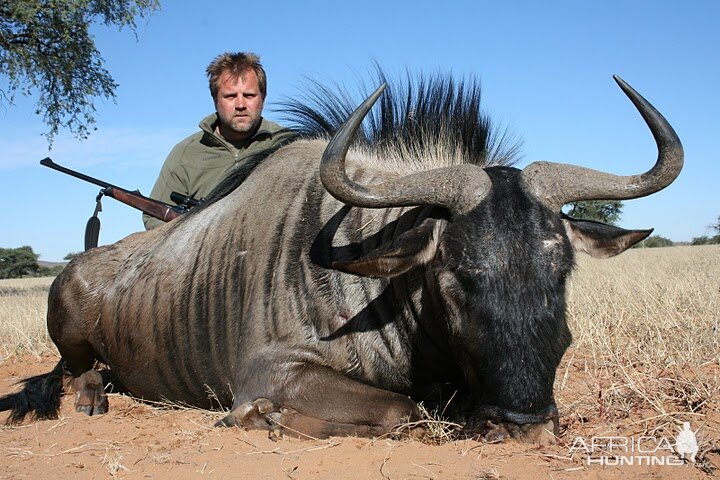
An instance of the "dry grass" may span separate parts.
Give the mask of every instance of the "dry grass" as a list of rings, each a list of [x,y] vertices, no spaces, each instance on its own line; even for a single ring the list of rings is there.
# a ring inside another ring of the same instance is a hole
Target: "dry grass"
[[[720,338],[717,331],[720,326],[720,246],[699,246],[632,250],[612,259],[596,260],[582,255],[570,284],[568,297],[569,311],[569,322],[573,331],[575,347],[592,350],[602,356],[612,355],[618,359],[631,358],[644,364],[663,366],[686,363],[699,365],[720,360]]]
[[[0,279],[0,359],[3,360],[12,355],[26,353],[38,355],[48,352],[56,352],[47,332],[45,321],[47,310],[47,296],[49,287],[53,280],[50,276],[41,278],[5,279]]]

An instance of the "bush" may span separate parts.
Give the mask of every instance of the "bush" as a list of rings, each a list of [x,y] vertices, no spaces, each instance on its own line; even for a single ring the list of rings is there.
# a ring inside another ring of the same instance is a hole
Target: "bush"
[[[637,247],[644,248],[649,248],[666,247],[673,246],[674,242],[668,238],[657,235],[654,235],[649,237],[643,241],[637,244]]]
[[[37,276],[48,277],[54,277],[58,275],[63,270],[65,265],[61,264],[62,265],[55,265],[51,267],[40,266]]]
[[[720,235],[716,235],[712,237],[706,236],[694,237],[691,242],[692,245],[701,245],[720,244]]]

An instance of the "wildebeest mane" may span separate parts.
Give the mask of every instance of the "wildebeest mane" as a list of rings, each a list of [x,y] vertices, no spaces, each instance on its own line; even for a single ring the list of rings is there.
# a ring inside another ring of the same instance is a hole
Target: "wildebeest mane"
[[[406,168],[412,170],[425,170],[462,163],[469,163],[481,166],[513,165],[520,157],[520,142],[515,141],[505,128],[498,134],[489,117],[481,111],[481,90],[479,82],[473,78],[456,81],[451,74],[442,74],[413,76],[408,71],[403,78],[391,79],[376,65],[373,81],[360,83],[357,95],[353,95],[348,89],[337,85],[327,85],[315,80],[307,79],[309,84],[298,98],[286,98],[273,108],[292,132],[283,145],[298,139],[330,138],[368,94],[383,82],[389,85],[380,101],[380,108],[371,112],[355,139],[354,147],[368,153],[368,160],[374,159],[386,168]],[[223,180],[207,197],[205,203],[210,204],[224,197],[240,185],[258,164],[282,145],[252,156]]]
[[[346,87],[324,85],[317,81],[308,78],[309,86],[299,98],[285,100],[276,109],[281,115],[284,123],[304,138],[331,137],[360,103],[380,84],[387,83],[388,87],[381,98],[379,111],[373,109],[356,137],[354,145],[381,159],[387,158],[402,162],[421,163],[424,169],[463,163],[471,163],[482,167],[513,164],[520,158],[520,142],[515,141],[506,129],[498,132],[487,115],[481,111],[481,90],[479,82],[474,78],[455,80],[451,74],[442,74],[413,76],[408,71],[403,78],[391,79],[376,65],[375,78],[367,85],[361,83],[359,95],[352,95]]]

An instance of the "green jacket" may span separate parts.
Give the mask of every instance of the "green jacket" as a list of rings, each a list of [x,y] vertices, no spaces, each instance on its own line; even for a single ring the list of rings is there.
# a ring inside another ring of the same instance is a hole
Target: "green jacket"
[[[260,127],[254,136],[248,140],[244,146],[237,148],[214,133],[217,122],[217,114],[213,113],[202,120],[199,125],[200,131],[186,138],[174,147],[163,164],[158,178],[149,197],[174,205],[169,196],[174,191],[200,200],[205,197],[234,169],[241,166],[248,157],[267,149],[272,148],[287,138],[289,131],[277,124],[263,118]],[[143,214],[143,219],[146,229],[155,228],[165,222]]]

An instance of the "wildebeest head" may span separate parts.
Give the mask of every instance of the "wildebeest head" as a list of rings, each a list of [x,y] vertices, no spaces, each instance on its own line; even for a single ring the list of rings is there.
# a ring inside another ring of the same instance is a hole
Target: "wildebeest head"
[[[394,241],[359,259],[333,265],[339,270],[363,276],[393,278],[423,264],[438,319],[446,325],[453,353],[473,399],[472,416],[478,419],[499,419],[521,424],[537,423],[556,415],[552,389],[557,366],[572,337],[565,321],[565,284],[574,264],[573,251],[582,251],[599,258],[616,255],[649,235],[652,230],[626,230],[599,223],[572,219],[560,212],[563,205],[578,200],[630,199],[648,195],[668,186],[678,175],[683,165],[683,149],[670,124],[644,99],[620,78],[614,78],[642,114],[657,142],[659,155],[655,166],[643,175],[617,176],[576,166],[536,161],[522,170],[503,166],[483,168],[466,164],[431,170],[372,185],[360,185],[347,177],[344,162],[351,140],[384,87],[380,87],[349,118],[329,143],[321,163],[321,179],[329,192],[344,203],[359,207],[376,208],[421,205],[439,207],[447,212],[446,218],[430,219]]]

